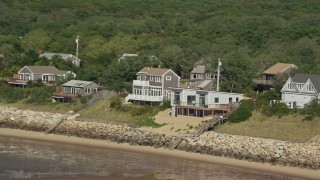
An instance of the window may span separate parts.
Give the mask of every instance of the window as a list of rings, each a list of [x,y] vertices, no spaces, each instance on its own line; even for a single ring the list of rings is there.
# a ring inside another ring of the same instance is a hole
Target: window
[[[219,103],[219,98],[214,98],[214,102],[217,103]]]
[[[237,96],[236,101],[237,102],[239,102],[239,98]]]
[[[161,77],[155,76],[155,82],[161,82]]]
[[[153,76],[150,76],[150,81],[153,81]]]
[[[166,80],[171,80],[171,76],[166,76]]]
[[[137,77],[137,80],[141,80],[141,76],[139,74]]]
[[[196,96],[187,96],[187,105],[195,105]]]

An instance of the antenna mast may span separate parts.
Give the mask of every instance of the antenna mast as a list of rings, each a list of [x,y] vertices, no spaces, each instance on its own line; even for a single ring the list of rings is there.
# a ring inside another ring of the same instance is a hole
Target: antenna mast
[[[77,39],[75,40],[76,44],[76,58],[78,58],[79,44],[79,35],[77,35]]]
[[[218,66],[217,79],[217,87],[216,91],[219,91],[219,87],[220,75],[220,67],[222,64],[220,60],[220,58],[218,58]]]

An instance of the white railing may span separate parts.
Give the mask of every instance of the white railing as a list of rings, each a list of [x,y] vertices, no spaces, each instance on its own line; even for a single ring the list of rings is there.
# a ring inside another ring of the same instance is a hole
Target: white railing
[[[133,80],[133,85],[136,86],[149,86],[149,81],[135,80]]]
[[[152,101],[156,102],[155,101],[159,102],[163,100],[163,96],[155,96],[139,95],[129,94],[125,99],[127,103],[130,100],[148,101]]]

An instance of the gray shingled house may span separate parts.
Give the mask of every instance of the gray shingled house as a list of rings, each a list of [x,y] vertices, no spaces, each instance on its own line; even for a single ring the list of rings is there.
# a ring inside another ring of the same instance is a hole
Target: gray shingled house
[[[171,96],[171,89],[169,88],[179,87],[180,77],[170,69],[158,68],[153,68],[145,67],[137,73],[137,80],[134,80],[133,83],[132,94],[130,94],[125,98],[126,102],[131,102],[135,104],[146,105],[156,105],[154,106],[160,105],[161,102],[165,100],[170,100]]]
[[[96,93],[99,87],[100,86],[96,83],[91,81],[73,80],[71,80],[67,82],[56,88],[56,91],[52,97],[53,97],[53,102],[58,101],[68,102],[69,101],[74,98],[77,98],[83,96],[87,96]]]
[[[76,74],[71,71],[66,71],[60,70],[53,66],[26,66],[24,67],[18,71],[18,74],[14,74],[13,78],[8,82],[10,84],[16,86],[26,86],[28,81],[39,82],[39,81],[45,84],[50,86],[54,85],[57,81],[62,80],[64,80],[70,78],[75,78]]]

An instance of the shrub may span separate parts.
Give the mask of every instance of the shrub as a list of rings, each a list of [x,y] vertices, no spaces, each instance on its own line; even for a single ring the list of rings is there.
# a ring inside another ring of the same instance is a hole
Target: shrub
[[[113,99],[112,97],[110,104],[110,108],[120,109],[122,105],[122,102],[120,97],[114,97]]]
[[[238,109],[231,113],[228,118],[228,121],[232,123],[236,123],[244,121],[250,118],[251,117],[253,108],[251,102],[249,101],[241,101],[241,103]]]
[[[155,128],[161,127],[161,124],[159,124],[155,122],[154,123],[154,118],[150,116],[146,116],[148,115],[144,116],[137,121],[137,125],[140,126],[154,127]]]
[[[20,88],[16,88],[8,86],[9,87],[1,87],[0,90],[0,94],[1,98],[5,100],[6,102],[10,103],[14,103],[25,98],[27,95],[28,97],[28,90],[26,89]]]
[[[311,120],[316,116],[320,116],[320,106],[319,99],[317,98],[312,99],[309,103],[305,104],[305,105],[301,112],[307,116],[308,117],[304,119],[307,120]]]
[[[29,99],[25,102],[30,103],[40,103],[48,101],[50,101],[51,96],[51,92],[55,91],[54,90],[53,87],[43,86],[44,87],[40,87],[32,88],[30,92]]]
[[[276,116],[281,117],[289,114],[290,112],[290,110],[285,103],[275,103],[270,106],[267,106],[265,109],[265,111],[263,111],[265,115],[270,116]]]

